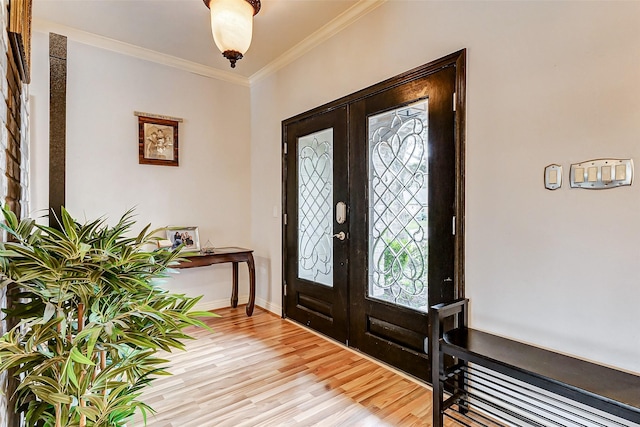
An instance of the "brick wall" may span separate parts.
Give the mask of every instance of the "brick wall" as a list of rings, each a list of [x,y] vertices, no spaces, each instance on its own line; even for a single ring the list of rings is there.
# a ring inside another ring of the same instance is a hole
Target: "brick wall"
[[[8,180],[6,175],[7,167],[7,148],[8,134],[6,126],[8,84],[5,77],[7,69],[8,59],[8,37],[7,33],[8,17],[8,0],[0,0],[0,19],[2,31],[0,38],[0,92],[2,95],[0,98],[0,202],[4,202],[4,198],[8,193]],[[7,394],[7,376],[5,372],[0,378],[0,427],[8,427],[9,406]],[[6,307],[7,300],[4,288],[0,294],[0,307]],[[0,334],[6,332],[6,322],[3,320],[0,324]],[[6,233],[3,232],[2,241],[6,241]]]
[[[8,69],[9,44],[7,30],[9,17],[8,12],[8,6],[9,0],[0,0],[0,21],[1,25],[0,44],[0,145],[0,202],[4,203],[4,200],[8,193],[7,162],[8,134],[6,123],[7,122],[8,102],[8,82],[6,77]]]
[[[2,85],[2,94],[6,104],[6,119],[3,131],[7,135],[2,135],[6,140],[6,168],[5,172],[6,182],[5,200],[8,206],[18,215],[28,214],[27,200],[28,196],[27,187],[28,165],[28,86],[23,83],[16,63],[13,59],[13,53],[11,44],[6,44],[7,54],[3,60],[3,74],[6,78]],[[5,26],[3,42],[6,42],[6,26]]]
[[[7,32],[9,17],[8,9],[10,0],[0,0],[0,23],[1,27],[0,42],[0,117],[0,203],[6,203],[18,216],[27,216],[29,211],[28,200],[29,166],[29,124],[28,85],[22,83],[20,75],[14,59],[12,47]],[[8,400],[13,385],[8,382],[7,375],[1,375],[0,380],[0,427],[14,427],[20,425],[20,419],[16,416],[13,406]],[[0,306],[5,307],[10,303],[4,290],[0,294]],[[10,327],[3,319],[0,323],[0,336]],[[1,239],[6,241],[6,235],[2,234]]]

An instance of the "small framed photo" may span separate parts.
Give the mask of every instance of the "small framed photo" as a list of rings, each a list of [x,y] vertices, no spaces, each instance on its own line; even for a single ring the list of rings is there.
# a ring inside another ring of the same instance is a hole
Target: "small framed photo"
[[[189,252],[200,251],[200,245],[198,227],[188,226],[173,226],[167,227],[166,232],[167,240],[171,241],[171,249],[174,249],[181,245],[183,245],[181,252]]]
[[[178,121],[176,120],[138,115],[139,129],[139,164],[146,164],[174,166],[179,166],[178,149]]]

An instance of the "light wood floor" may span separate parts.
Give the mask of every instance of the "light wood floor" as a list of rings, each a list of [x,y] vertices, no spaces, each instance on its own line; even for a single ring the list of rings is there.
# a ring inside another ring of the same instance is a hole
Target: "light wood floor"
[[[142,399],[158,411],[148,419],[148,427],[297,426],[431,426],[431,391],[336,344],[319,337],[302,328],[257,307],[252,317],[246,317],[243,308],[216,310],[223,317],[207,320],[214,333],[204,330],[189,330],[196,340],[187,342],[187,351],[170,354],[173,376],[158,378]],[[144,426],[138,415],[134,421],[134,427]]]

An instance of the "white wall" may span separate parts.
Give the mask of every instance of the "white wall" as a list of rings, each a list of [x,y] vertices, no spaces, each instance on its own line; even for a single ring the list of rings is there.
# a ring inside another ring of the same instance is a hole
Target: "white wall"
[[[287,118],[463,48],[467,48],[466,291],[472,305],[471,323],[474,327],[640,373],[640,269],[638,241],[640,234],[640,184],[607,191],[572,190],[566,185],[554,192],[543,189],[543,167],[554,162],[564,166],[566,180],[570,163],[601,157],[632,158],[640,164],[640,2],[481,2],[391,1],[386,3],[296,61],[251,86],[252,164],[261,166],[252,169],[252,242],[263,268],[258,275],[258,296],[268,301],[276,312],[280,308],[281,258],[280,206],[281,202],[281,121]]]
[[[249,89],[94,47],[69,39],[68,47],[66,208],[79,220],[108,216],[113,224],[128,208],[135,207],[140,226],[151,222],[154,227],[170,225],[199,225],[201,244],[210,239],[215,246],[250,246],[250,146]],[[33,36],[33,75],[32,86],[33,106],[32,167],[34,184],[33,203],[34,213],[48,207],[48,66],[48,34],[36,32]],[[183,118],[179,126],[179,167],[138,164],[138,123],[134,110]],[[171,291],[204,296],[202,308],[228,307],[231,290],[231,266],[227,264],[183,271],[166,285]],[[247,269],[240,267],[240,302],[246,301],[248,293]]]

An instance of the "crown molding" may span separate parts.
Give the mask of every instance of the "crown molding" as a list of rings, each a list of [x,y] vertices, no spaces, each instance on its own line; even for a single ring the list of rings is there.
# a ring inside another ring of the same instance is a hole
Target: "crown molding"
[[[303,40],[248,78],[251,85],[282,68],[308,52],[330,38],[388,0],[361,0],[337,17]]]
[[[231,83],[249,87],[250,83],[249,79],[230,72],[218,70],[218,69],[155,51],[119,41],[45,20],[34,18],[32,24],[32,31],[46,33],[55,33],[63,35],[70,39],[81,43],[130,56],[190,72],[199,75],[224,81]]]

